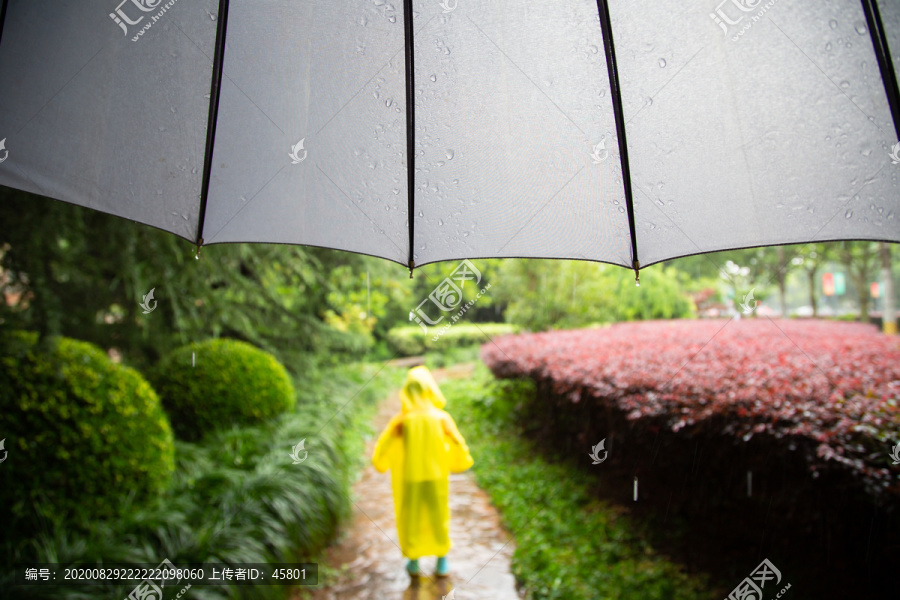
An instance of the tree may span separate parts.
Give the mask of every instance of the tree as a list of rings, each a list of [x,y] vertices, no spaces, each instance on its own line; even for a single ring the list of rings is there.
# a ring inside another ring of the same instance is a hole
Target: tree
[[[894,284],[892,271],[891,250],[890,244],[886,242],[879,242],[882,267],[882,275],[883,287],[882,296],[883,300],[882,323],[882,329],[885,334],[893,335],[897,335],[897,327],[896,316],[894,308]]]
[[[173,347],[199,339],[222,336],[244,340],[276,354],[291,371],[300,372],[320,358],[338,359],[343,354],[363,351],[366,340],[326,322],[328,311],[341,312],[348,291],[340,267],[359,268],[365,263],[360,255],[315,248],[268,244],[224,244],[202,249],[199,260],[193,260],[194,246],[174,235],[103,213],[5,188],[0,192],[0,248],[5,249],[0,260],[2,290],[21,300],[12,306],[0,302],[0,327],[36,329],[44,336],[60,334],[95,343],[107,350],[115,347],[129,363],[139,366],[149,364]],[[140,303],[152,288],[155,296],[146,306],[156,307],[146,314]],[[365,279],[350,283],[365,290]]]
[[[838,256],[846,269],[856,289],[859,303],[859,320],[864,323],[869,321],[869,282],[873,279],[878,257],[877,244],[868,241],[850,242],[840,242],[838,249]]]
[[[821,243],[805,245],[803,252],[795,258],[796,263],[802,268],[807,277],[809,300],[813,317],[818,316],[818,306],[816,290],[817,288],[817,274],[819,269],[830,260],[831,248],[828,244]]]

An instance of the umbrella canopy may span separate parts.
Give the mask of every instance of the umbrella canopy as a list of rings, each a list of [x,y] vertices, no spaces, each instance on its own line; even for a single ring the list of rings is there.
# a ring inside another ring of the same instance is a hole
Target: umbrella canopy
[[[290,2],[206,0],[4,0],[0,44],[0,184],[136,220],[198,243],[267,242],[322,246],[382,257],[406,265],[483,256],[587,259],[631,267],[691,254],[752,246],[850,239],[900,241],[900,107],[894,65],[900,65],[900,3],[869,0],[727,0],[634,2],[583,0],[545,2],[446,0]]]

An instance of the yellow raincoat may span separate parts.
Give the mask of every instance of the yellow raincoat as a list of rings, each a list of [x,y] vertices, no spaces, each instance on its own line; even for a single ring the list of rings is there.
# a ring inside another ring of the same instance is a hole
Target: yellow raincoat
[[[473,461],[467,446],[451,416],[443,410],[446,401],[428,369],[422,366],[411,369],[401,390],[402,412],[394,416],[379,438],[373,456],[373,464],[379,472],[391,471],[395,513],[401,551],[408,559],[417,559],[423,556],[445,556],[451,547],[449,536],[449,473],[460,473],[472,466]]]

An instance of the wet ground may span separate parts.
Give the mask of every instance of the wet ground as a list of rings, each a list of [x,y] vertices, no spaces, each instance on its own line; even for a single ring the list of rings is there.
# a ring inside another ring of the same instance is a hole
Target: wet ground
[[[346,565],[346,573],[330,586],[313,592],[314,600],[426,600],[490,598],[497,600],[518,600],[514,579],[510,571],[510,558],[514,549],[514,542],[500,524],[499,516],[486,493],[477,486],[470,472],[450,476],[451,539],[454,545],[448,556],[450,572],[447,578],[438,578],[433,575],[436,559],[430,556],[419,560],[421,575],[413,580],[405,571],[405,561],[398,546],[389,473],[379,474],[370,464],[376,438],[367,444],[368,465],[354,487],[355,503],[353,519],[334,546],[328,549],[326,563],[337,570]],[[400,410],[400,396],[395,392],[381,404],[373,429],[380,433],[392,416]],[[465,377],[471,374],[472,364],[433,371],[438,382],[448,378]]]

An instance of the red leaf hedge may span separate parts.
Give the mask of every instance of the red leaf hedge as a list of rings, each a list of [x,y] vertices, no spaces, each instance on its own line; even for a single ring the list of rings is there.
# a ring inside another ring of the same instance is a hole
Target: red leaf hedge
[[[900,466],[892,466],[888,453],[893,443],[900,442],[900,337],[883,335],[873,326],[864,324],[758,318],[738,320],[657,321],[616,324],[606,328],[517,335],[500,338],[482,347],[482,358],[497,378],[526,377],[550,383],[554,393],[576,403],[587,400],[623,411],[629,420],[662,419],[673,432],[710,426],[714,422],[720,433],[749,440],[753,435],[766,434],[785,441],[805,438],[816,443],[816,458],[809,463],[812,472],[833,460],[852,470],[872,492],[885,489],[900,496]]]

